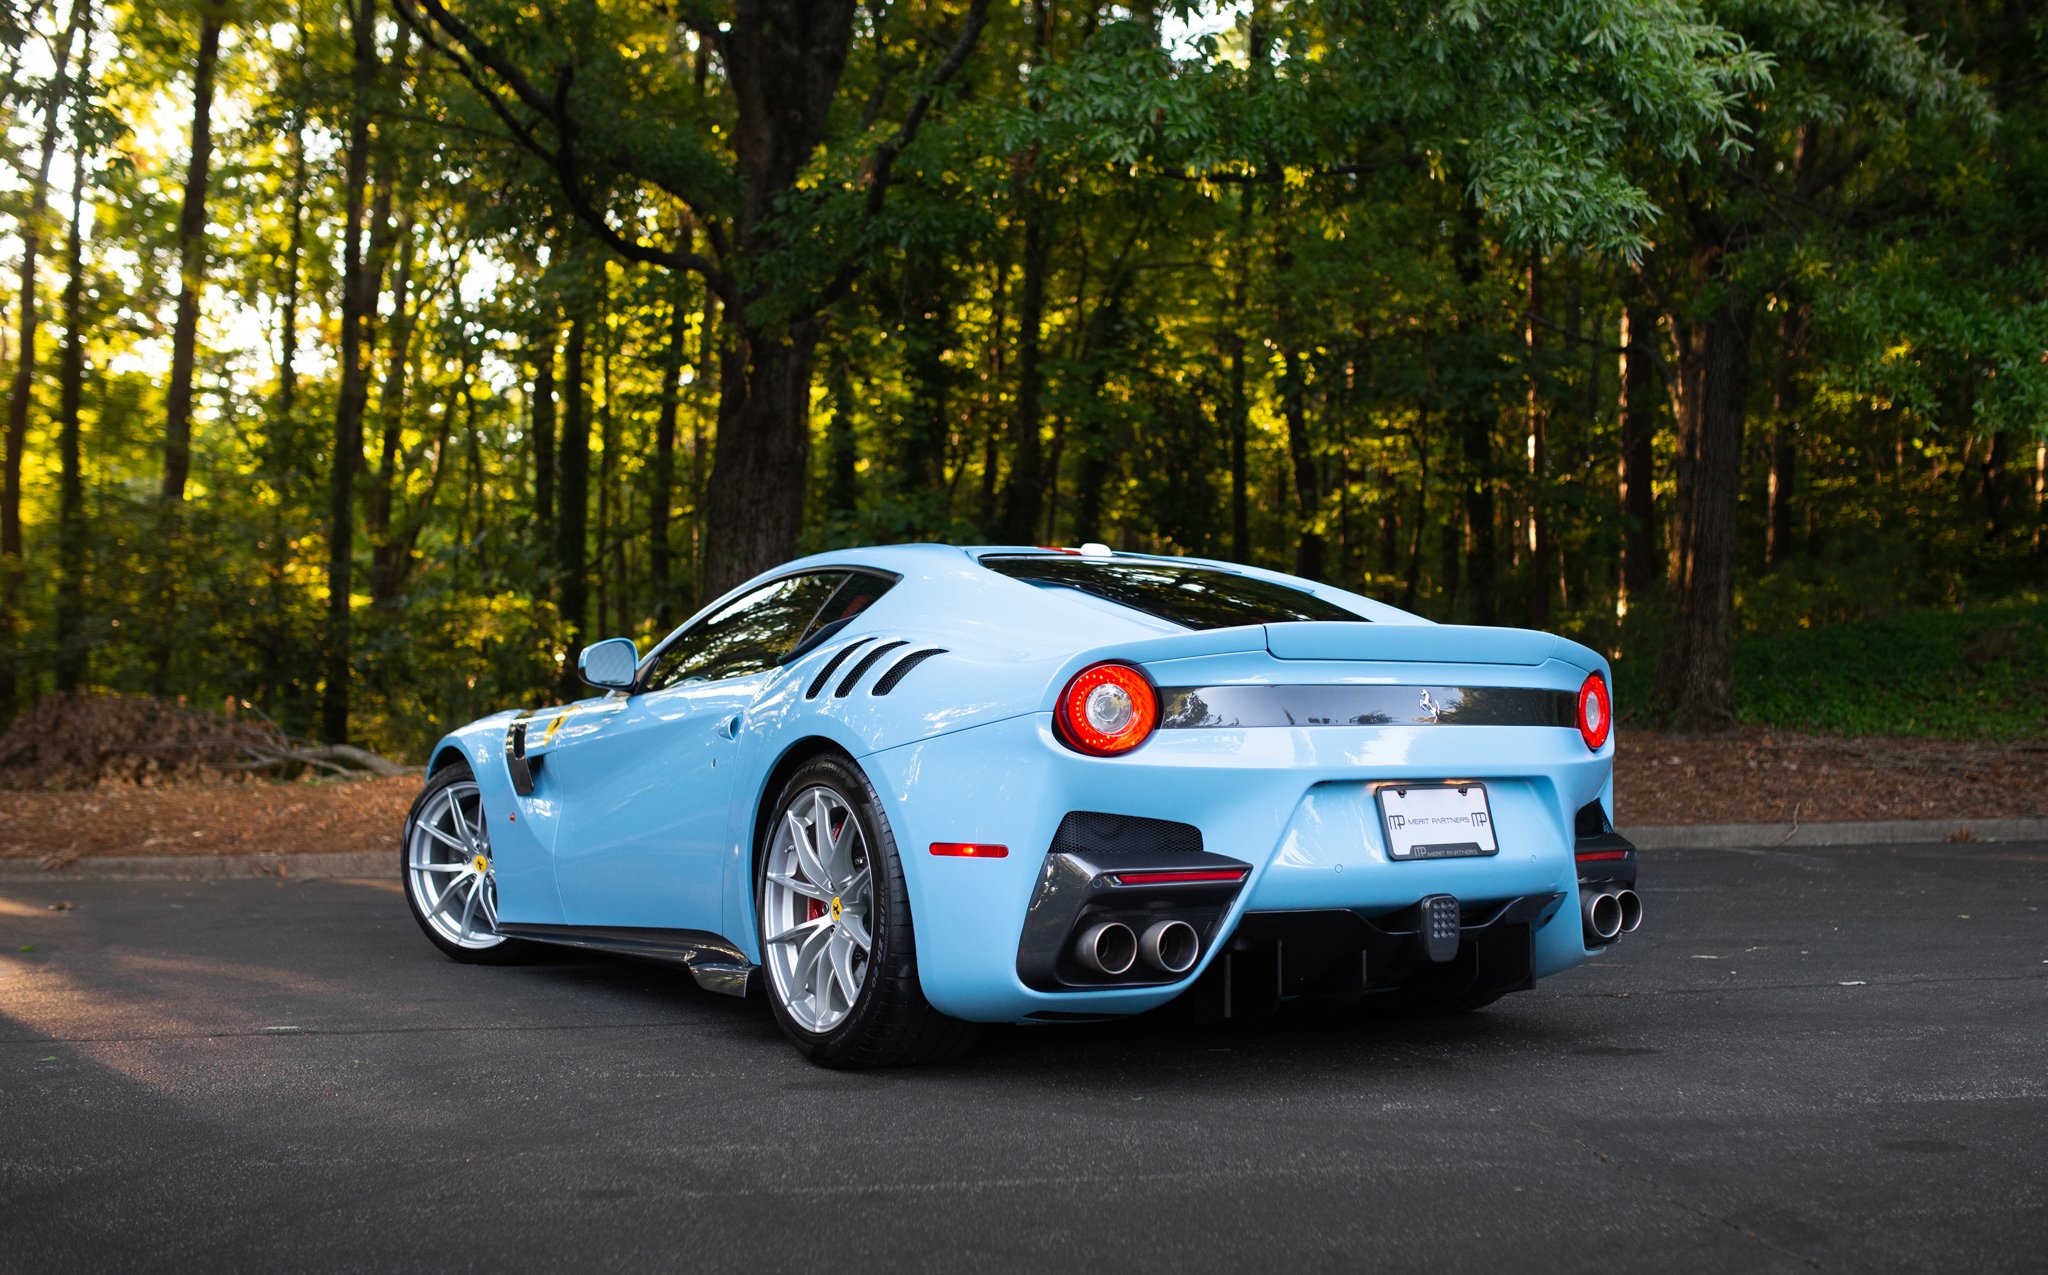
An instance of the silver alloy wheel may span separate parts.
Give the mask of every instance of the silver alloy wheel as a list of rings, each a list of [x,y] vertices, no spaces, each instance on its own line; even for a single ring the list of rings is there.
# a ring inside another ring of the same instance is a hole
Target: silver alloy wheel
[[[407,850],[407,886],[419,911],[440,937],[464,949],[485,950],[505,941],[497,932],[496,894],[489,839],[478,785],[472,780],[461,780],[445,787],[431,799],[410,828]]]
[[[767,858],[762,909],[763,953],[779,1001],[796,1024],[813,1033],[827,1033],[845,1019],[858,998],[870,961],[873,893],[871,860],[860,823],[847,801],[831,788],[819,784],[800,792],[780,810]]]

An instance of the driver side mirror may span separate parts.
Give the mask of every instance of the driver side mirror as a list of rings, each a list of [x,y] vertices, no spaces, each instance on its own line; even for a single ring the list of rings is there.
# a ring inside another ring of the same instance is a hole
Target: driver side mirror
[[[600,641],[584,648],[579,657],[578,672],[582,680],[593,687],[606,690],[628,690],[634,685],[639,657],[636,644],[628,638],[614,638]]]

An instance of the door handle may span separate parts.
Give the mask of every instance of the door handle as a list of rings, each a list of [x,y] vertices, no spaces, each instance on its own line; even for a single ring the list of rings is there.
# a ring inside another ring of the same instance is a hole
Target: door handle
[[[721,737],[731,740],[736,738],[741,724],[741,715],[734,714],[719,724],[718,731]]]

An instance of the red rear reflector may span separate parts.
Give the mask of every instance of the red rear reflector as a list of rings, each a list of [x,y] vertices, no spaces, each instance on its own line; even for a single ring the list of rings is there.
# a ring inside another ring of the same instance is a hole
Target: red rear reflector
[[[1008,856],[1007,846],[982,843],[931,843],[930,853],[937,856],[960,857],[1002,858]]]
[[[1232,882],[1241,881],[1248,873],[1249,869],[1137,871],[1111,874],[1113,881],[1119,885],[1148,885]]]
[[[1629,852],[1622,850],[1605,850],[1601,851],[1579,853],[1575,855],[1576,861],[1581,862],[1615,860],[1627,858]]]

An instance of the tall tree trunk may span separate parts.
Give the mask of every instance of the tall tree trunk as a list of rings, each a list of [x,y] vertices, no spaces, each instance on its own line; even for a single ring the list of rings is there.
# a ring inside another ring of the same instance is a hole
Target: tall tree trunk
[[[904,427],[904,446],[898,475],[911,495],[932,496],[945,492],[948,444],[952,427],[953,373],[945,359],[956,343],[953,325],[954,290],[947,270],[913,264],[907,284],[908,309],[901,346],[912,398]],[[908,529],[917,538],[929,537],[944,525],[947,511],[931,503],[919,502],[914,515],[919,520]]]
[[[747,292],[727,314],[737,337],[723,373],[702,575],[707,595],[725,590],[794,554],[803,521],[808,474],[810,364],[826,320],[816,313],[770,324],[750,310],[760,294]],[[757,0],[740,0],[721,53],[735,105],[733,146],[741,189],[734,223],[735,279],[748,280],[751,264],[785,249],[787,231],[775,217],[824,138],[854,36],[855,5],[846,0],[810,5],[789,14]]]
[[[41,137],[26,216],[18,223],[22,250],[19,277],[19,324],[16,362],[7,406],[4,462],[0,462],[0,539],[0,723],[11,718],[19,704],[18,659],[14,646],[24,553],[21,507],[23,462],[36,369],[36,346],[40,311],[37,296],[37,267],[48,204],[48,179],[56,147],[59,110],[70,89],[69,68],[73,43],[90,18],[87,0],[75,0],[42,101]]]
[[[1038,541],[1045,481],[1041,439],[1043,382],[1042,353],[1045,292],[1051,247],[1046,231],[1040,148],[1034,145],[1026,154],[1017,188],[1023,236],[1017,336],[1018,385],[1012,427],[1010,476],[1004,492],[996,539],[1017,545]],[[1032,46],[1028,64],[1034,69],[1044,64],[1054,10],[1047,0],[1031,0]],[[1034,95],[1028,106],[1034,115],[1043,113],[1043,103]]]
[[[606,634],[623,632],[624,623],[614,624],[612,607],[623,613],[624,573],[622,560],[616,560],[608,567],[605,559],[622,549],[624,539],[614,540],[613,527],[619,518],[613,486],[618,449],[611,374],[613,349],[608,270],[601,266],[595,329],[597,345],[597,383],[602,389],[595,402],[600,445],[597,482],[597,519],[595,543],[600,548],[589,564],[595,591],[596,632]]]
[[[1997,430],[1991,436],[1981,468],[1981,483],[1987,514],[1986,539],[1997,540],[2004,536],[2007,524],[2006,511],[2005,473],[2009,455],[2009,436],[2004,430]]]
[[[1496,508],[1491,397],[1475,384],[1463,390],[1457,398],[1455,428],[1461,455],[1467,556],[1465,578],[1474,623],[1493,624],[1498,614]],[[1461,350],[1471,351],[1481,321],[1470,316],[1476,312],[1474,293],[1484,273],[1479,209],[1468,200],[1461,203],[1453,243],[1456,270],[1465,300],[1458,308],[1454,326]]]
[[[1771,462],[1768,483],[1766,568],[1774,570],[1790,559],[1795,547],[1798,415],[1805,404],[1798,374],[1810,317],[1810,307],[1802,304],[1782,311],[1778,323],[1777,357],[1773,375],[1773,430],[1769,445]]]
[[[1422,583],[1423,569],[1421,546],[1428,515],[1429,465],[1430,459],[1428,447],[1429,428],[1428,411],[1426,407],[1418,410],[1413,442],[1417,458],[1417,483],[1414,519],[1409,529],[1408,566],[1405,573],[1401,609],[1413,609]]]
[[[1046,215],[1033,178],[1029,181],[1022,210],[1023,226],[1017,345],[1018,380],[1011,439],[1011,463],[997,538],[1008,543],[1026,544],[1038,541],[1043,507],[1045,478],[1041,432],[1043,420],[1043,391],[1042,350],[1045,295],[1050,246],[1043,223]]]
[[[222,24],[216,7],[204,6],[194,76],[190,153],[176,233],[180,265],[180,285],[173,332],[170,372],[166,395],[166,419],[161,497],[175,533],[178,507],[183,503],[190,467],[191,416],[196,354],[196,331],[207,266],[206,217],[212,150],[211,121],[215,74]]]
[[[1289,346],[1283,349],[1283,373],[1282,408],[1287,427],[1287,445],[1297,507],[1301,523],[1294,566],[1295,574],[1320,581],[1326,570],[1326,540],[1315,524],[1321,515],[1322,493],[1309,430],[1306,403],[1306,375],[1300,355]]]
[[[264,561],[268,609],[258,701],[275,718],[279,701],[296,682],[295,668],[302,643],[293,640],[288,576],[292,555],[288,518],[298,501],[300,438],[296,416],[299,336],[307,172],[304,115],[297,115],[292,132],[292,159],[286,194],[288,204],[287,237],[280,287],[280,325],[277,381],[263,451],[263,476],[271,491]],[[307,42],[303,26],[298,37],[302,56]]]
[[[736,346],[726,355],[715,457],[707,496],[708,518],[703,591],[707,597],[722,593],[761,570],[793,556],[801,528],[809,452],[808,409],[811,361],[825,321],[815,316],[792,324],[784,332],[765,330],[741,318]]]
[[[575,697],[579,684],[575,663],[588,633],[588,601],[587,544],[589,485],[589,409],[586,376],[587,320],[581,313],[571,319],[564,353],[564,408],[559,448],[555,559],[558,613],[566,655],[560,690],[565,699]]]
[[[1104,537],[1103,527],[1105,496],[1115,471],[1116,441],[1107,435],[1112,424],[1104,421],[1099,405],[1077,418],[1073,432],[1078,454],[1073,532],[1076,542],[1100,542]],[[1107,289],[1105,297],[1087,321],[1081,354],[1082,362],[1090,367],[1081,402],[1092,405],[1102,404],[1111,363],[1110,356],[1123,320],[1124,297],[1132,277],[1121,267]]]
[[[701,316],[696,374],[692,383],[691,449],[689,462],[691,597],[692,603],[706,599],[703,575],[705,524],[708,513],[704,496],[711,448],[707,443],[705,424],[708,419],[715,423],[717,410],[723,399],[723,343],[728,339],[721,316],[727,313],[715,291],[707,288]]]
[[[367,393],[367,372],[362,349],[366,312],[374,298],[367,292],[363,254],[363,226],[370,143],[370,108],[379,68],[374,29],[377,0],[354,0],[351,12],[353,50],[352,97],[345,163],[345,207],[339,384],[336,400],[334,445],[329,477],[327,602],[323,650],[321,713],[323,737],[334,744],[348,741],[352,627],[350,606],[353,583],[354,479],[362,458],[362,423]]]
[[[1732,650],[1733,591],[1741,453],[1751,359],[1752,307],[1740,298],[1729,297],[1707,315],[1682,327],[1677,411],[1679,442],[1670,619],[1657,673],[1655,698],[1668,712],[1674,730],[1722,730],[1735,726]]]
[[[72,196],[66,254],[67,279],[63,297],[65,341],[60,361],[58,555],[55,608],[55,686],[59,692],[75,691],[87,681],[90,651],[83,635],[88,552],[83,492],[81,418],[85,344],[84,283],[84,196],[88,178],[89,134],[82,124],[73,133]],[[92,45],[89,28],[80,64],[90,67]]]
[[[1618,417],[1620,441],[1620,500],[1622,524],[1621,616],[1652,598],[1661,574],[1658,567],[1657,526],[1654,503],[1655,374],[1653,355],[1654,327],[1651,312],[1631,302],[1624,305],[1621,318]]]
[[[2048,439],[2036,443],[2032,489],[2033,493],[2035,526],[2032,543],[2032,554],[2037,567],[2048,561]]]
[[[1526,266],[1527,311],[1524,326],[1526,369],[1525,421],[1529,493],[1526,509],[1530,562],[1529,624],[1536,629],[1548,628],[1551,617],[1551,594],[1555,573],[1552,536],[1546,505],[1549,471],[1548,408],[1544,395],[1541,368],[1542,263],[1539,255],[1531,254]]]
[[[1001,391],[1006,366],[1008,305],[1006,292],[1010,263],[1006,238],[992,270],[990,310],[991,317],[982,396],[985,426],[976,520],[985,536],[994,535],[999,513],[997,497],[1000,465],[1000,444],[1006,422],[1000,409]]]
[[[1240,188],[1229,313],[1225,325],[1229,372],[1227,433],[1229,442],[1231,543],[1233,560],[1242,563],[1250,561],[1247,456],[1250,410],[1247,382],[1245,325],[1248,319],[1249,241],[1251,198],[1248,189]]]
[[[404,480],[403,434],[411,347],[418,316],[410,306],[411,277],[415,254],[411,211],[401,212],[396,230],[398,260],[391,284],[392,324],[385,375],[378,394],[376,415],[381,427],[381,437],[363,529],[371,545],[370,594],[373,605],[389,605],[404,573],[398,562],[404,555],[393,527],[394,507]]]
[[[858,453],[853,421],[852,384],[849,359],[842,348],[833,359],[828,375],[828,390],[833,404],[827,431],[826,515],[834,524],[843,526],[851,522],[857,512],[857,475]]]
[[[662,354],[662,373],[649,506],[650,558],[650,586],[654,596],[656,627],[666,632],[674,622],[674,593],[671,583],[671,515],[673,507],[675,452],[682,369],[687,360],[688,314],[679,280],[672,288],[667,341]]]
[[[557,352],[557,333],[553,315],[549,314],[534,336],[531,354],[533,364],[531,438],[534,468],[534,514],[542,543],[551,542],[555,516],[557,417],[555,365]]]
[[[278,378],[272,412],[274,428],[287,427],[296,405],[299,310],[301,302],[305,199],[307,168],[304,127],[302,123],[293,130],[291,172],[287,193],[289,203],[287,247],[281,288]]]

